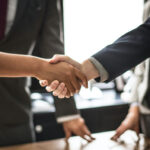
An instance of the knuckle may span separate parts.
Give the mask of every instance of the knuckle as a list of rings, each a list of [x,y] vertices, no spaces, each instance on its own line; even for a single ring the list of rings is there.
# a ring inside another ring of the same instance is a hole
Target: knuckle
[[[57,57],[58,55],[59,54],[55,54],[54,57]]]
[[[51,89],[54,90],[56,89],[56,85],[51,85]]]
[[[84,122],[86,121],[82,118],[80,118],[81,125],[82,124],[86,123]]]

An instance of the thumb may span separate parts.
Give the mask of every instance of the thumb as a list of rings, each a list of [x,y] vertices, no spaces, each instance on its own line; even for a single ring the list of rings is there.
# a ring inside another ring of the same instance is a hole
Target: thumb
[[[48,81],[46,80],[40,80],[39,83],[42,87],[44,87],[48,85]]]
[[[61,61],[66,61],[66,56],[62,55],[54,55],[49,61],[49,63],[57,63]]]

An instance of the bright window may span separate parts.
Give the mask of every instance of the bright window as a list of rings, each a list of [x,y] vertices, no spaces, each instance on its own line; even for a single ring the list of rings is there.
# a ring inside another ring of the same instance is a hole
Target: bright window
[[[143,0],[64,0],[64,9],[65,43],[65,48],[66,54],[77,60],[81,62],[82,61],[89,57],[96,52],[100,50],[107,45],[111,43],[123,34],[136,27],[142,23],[143,4]]]

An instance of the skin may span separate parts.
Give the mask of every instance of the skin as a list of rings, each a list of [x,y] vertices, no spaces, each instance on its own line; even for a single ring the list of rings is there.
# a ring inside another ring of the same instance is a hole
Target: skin
[[[94,140],[94,139],[91,134],[85,123],[84,119],[81,117],[78,118],[67,122],[64,122],[63,125],[66,136],[66,140],[68,140],[71,135],[74,134],[75,134],[81,137],[87,141],[90,142]],[[95,78],[99,76],[99,74],[93,64],[88,60],[85,61],[81,64],[73,60],[67,56],[59,55],[55,55],[50,61],[51,64],[55,63],[64,62],[68,63],[80,70],[83,74],[84,73],[88,81],[89,79]],[[67,89],[64,84],[60,82],[57,80],[53,81],[49,86],[47,82],[48,81],[42,80],[44,81],[40,81],[40,85],[44,87],[45,85],[48,92],[53,92],[54,95],[59,97],[60,98],[68,97],[66,96],[67,92]],[[63,89],[62,87],[63,85]],[[81,82],[80,83],[81,85]]]
[[[73,134],[75,134],[81,137],[86,140],[86,141],[91,142],[94,140],[95,140],[95,138],[91,136],[91,133],[85,124],[85,123],[84,119],[80,117],[81,118],[74,119],[70,121],[64,122],[63,125],[66,137],[67,142],[68,140],[71,136]]]
[[[132,130],[136,132],[138,136],[139,132],[139,107],[137,106],[131,106],[127,115],[123,122],[121,124],[116,130],[116,131],[115,135],[111,138],[112,140],[117,141],[121,135],[125,133],[128,130]],[[61,61],[66,62],[72,65],[82,71],[86,76],[88,80],[95,78],[100,76],[98,72],[94,66],[89,60],[85,60],[82,64],[80,64],[77,62],[66,56],[59,55],[55,55],[50,61],[50,63],[56,63]],[[64,98],[66,93],[64,92],[63,94],[62,90],[63,92],[62,88],[60,91],[60,85],[62,84],[57,81],[53,81],[50,85],[46,84],[44,85],[50,88],[50,92],[51,91],[60,98]],[[65,90],[65,85],[64,88]]]
[[[139,113],[139,107],[137,106],[131,106],[128,113],[126,117],[119,127],[116,129],[116,133],[115,134],[111,139],[115,141],[117,141],[121,135],[125,133],[127,130],[131,130],[135,131],[138,136],[139,132],[139,116],[140,118]]]
[[[69,80],[70,78],[71,82],[70,83],[72,83],[72,77],[76,79],[73,79],[74,82],[75,80],[75,84],[71,85],[75,90],[70,92],[79,91],[82,82],[86,88],[87,86],[87,80],[85,76],[78,70],[72,66],[67,64],[68,63],[62,63],[51,65],[53,64],[49,64],[49,60],[43,59],[36,57],[24,55],[20,55],[4,53],[0,52],[0,77],[25,77],[29,76],[37,78],[40,82],[42,86],[51,83],[54,79],[57,85],[59,83],[57,80],[63,81],[65,83],[60,84],[60,88],[65,89],[64,91],[63,91],[66,96],[68,90],[67,89],[66,85],[65,85]],[[93,140],[94,138],[92,137],[90,132],[85,124],[83,119],[80,116],[79,118],[72,120],[63,123],[64,130],[67,138],[69,138],[72,133],[76,134],[80,133],[81,138],[82,137],[86,136],[85,137],[89,142]],[[47,91],[52,90],[47,87],[46,89]],[[68,88],[70,89],[69,85]]]
[[[65,62],[77,68],[78,69],[86,76],[87,80],[92,80],[90,79],[96,78],[100,76],[99,73],[95,67],[91,62],[92,61],[86,60],[81,64],[79,63],[67,56],[61,55],[55,55],[50,61],[51,64],[55,64],[61,62]],[[54,95],[59,97],[60,98],[68,97],[66,93],[66,91],[65,86],[62,90],[61,86],[60,88],[61,82],[59,82],[55,80],[56,81],[54,81],[50,84],[46,83],[46,81],[41,81],[40,83],[42,86],[46,86],[46,89],[48,89],[48,92],[52,92],[52,90]],[[80,84],[82,83],[80,82],[79,82]],[[45,82],[45,84],[43,83]]]
[[[48,60],[32,56],[25,55],[21,55],[4,53],[0,52],[0,77],[25,77],[29,76],[37,78],[38,80],[42,80],[47,82],[47,84],[50,84],[52,81],[57,80],[64,83],[66,88],[67,88],[67,92],[71,95],[73,95],[70,93],[75,93],[75,92],[80,90],[81,84],[79,83],[83,83],[84,86],[87,87],[87,80],[84,74],[78,69],[69,64],[62,62],[55,64],[50,64]],[[64,86],[63,87],[62,83],[60,87],[63,88]]]

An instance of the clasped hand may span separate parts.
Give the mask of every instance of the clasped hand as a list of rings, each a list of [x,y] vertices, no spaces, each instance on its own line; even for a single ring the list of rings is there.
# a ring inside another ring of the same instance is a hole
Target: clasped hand
[[[49,62],[44,64],[41,68],[43,70],[39,71],[43,73],[39,75],[37,75],[37,77],[40,81],[40,85],[47,88],[45,89],[49,92],[53,91],[54,96],[58,96],[60,98],[64,98],[64,97],[68,98],[71,96],[73,96],[73,94],[79,92],[81,85],[82,85],[87,88],[88,87],[87,80],[87,79],[83,72],[81,71],[80,64],[73,60],[67,56],[61,55],[55,55]]]

